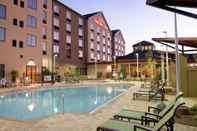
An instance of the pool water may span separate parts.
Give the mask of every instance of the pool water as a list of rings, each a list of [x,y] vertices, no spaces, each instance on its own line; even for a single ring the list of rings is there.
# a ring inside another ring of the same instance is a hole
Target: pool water
[[[0,117],[2,117],[20,120],[28,120],[37,119],[52,115],[57,113],[70,112],[79,112],[83,113],[87,112],[91,112],[93,111],[100,106],[108,102],[128,89],[128,86],[124,85],[120,85],[122,86],[97,86],[73,88],[57,88],[43,89],[31,91],[25,91],[17,92],[3,96],[2,94],[0,97]]]

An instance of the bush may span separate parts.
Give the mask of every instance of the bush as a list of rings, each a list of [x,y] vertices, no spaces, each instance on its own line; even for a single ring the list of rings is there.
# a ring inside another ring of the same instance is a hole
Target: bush
[[[193,111],[197,112],[197,104],[194,104],[191,109]]]
[[[19,77],[19,72],[16,70],[12,70],[11,73],[11,78],[12,82],[14,82],[15,83],[17,78]]]
[[[97,72],[97,77],[98,79],[103,77],[103,76],[102,72]]]

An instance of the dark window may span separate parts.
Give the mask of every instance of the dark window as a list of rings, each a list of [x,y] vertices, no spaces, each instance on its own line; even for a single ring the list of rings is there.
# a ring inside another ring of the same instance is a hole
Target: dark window
[[[22,48],[23,48],[23,41],[20,41],[19,43],[19,47]]]
[[[5,76],[5,65],[4,64],[0,64],[0,79],[4,78]]]
[[[20,7],[24,8],[24,1],[20,1]]]
[[[47,6],[48,0],[44,0],[43,3],[43,8],[47,8]]]
[[[18,25],[18,21],[15,17],[13,20],[13,25],[17,26]]]
[[[0,19],[5,19],[6,17],[6,6],[5,6],[1,4],[0,5]]]
[[[23,28],[24,26],[24,22],[22,21],[20,21],[20,27]]]
[[[13,4],[16,5],[18,5],[18,0],[13,0]]]
[[[17,47],[17,41],[16,40],[12,40],[12,47]]]
[[[21,60],[23,57],[23,55],[20,55]]]

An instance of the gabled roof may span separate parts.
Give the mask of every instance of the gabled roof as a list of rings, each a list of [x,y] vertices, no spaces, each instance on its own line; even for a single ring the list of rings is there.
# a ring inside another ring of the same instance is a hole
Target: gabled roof
[[[133,47],[144,45],[149,45],[156,46],[154,44],[148,41],[142,41],[138,43],[133,45]]]
[[[83,15],[87,20],[90,16],[91,17],[99,13],[103,13],[99,11],[97,12],[96,12],[84,15]]]
[[[88,19],[99,14],[101,14],[104,20],[104,21],[110,31],[110,27],[102,11],[98,11],[98,12],[91,13],[89,14],[83,15],[85,19]]]
[[[112,36],[113,36],[118,32],[120,32],[120,30],[118,29],[110,31],[112,32]]]

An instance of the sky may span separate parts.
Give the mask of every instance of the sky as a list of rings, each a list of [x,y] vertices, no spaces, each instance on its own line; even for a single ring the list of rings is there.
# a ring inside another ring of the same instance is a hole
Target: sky
[[[167,36],[162,31],[167,31],[169,37],[174,37],[174,13],[152,7],[146,5],[146,0],[59,0],[70,7],[78,12],[82,15],[99,11],[103,12],[111,29],[120,29],[122,32],[126,42],[126,54],[132,52],[132,45],[143,40],[151,41],[152,37],[163,37]],[[193,37],[197,36],[197,20],[180,15],[178,15],[178,37]],[[197,10],[192,9],[186,9],[186,10],[196,12],[197,14]],[[156,47],[160,50],[161,46],[156,44]]]

